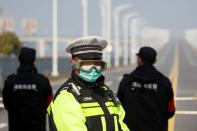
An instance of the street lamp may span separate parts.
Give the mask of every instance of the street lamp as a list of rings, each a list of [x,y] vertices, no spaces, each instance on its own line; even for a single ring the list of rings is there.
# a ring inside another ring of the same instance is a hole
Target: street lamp
[[[83,17],[83,36],[87,36],[88,34],[88,0],[83,0],[81,1],[82,3]]]
[[[121,5],[115,8],[114,15],[114,37],[115,35],[114,41],[115,51],[114,49],[115,55],[115,67],[118,67],[119,65],[119,56],[120,58],[119,45],[120,44],[119,41],[120,43],[119,36],[120,38],[119,33],[119,15],[122,10],[129,8],[133,7],[132,6],[131,4],[123,4],[125,5]]]
[[[100,7],[101,11],[102,27],[102,36],[108,41],[108,45],[106,49],[105,48],[106,53],[104,53],[104,59],[106,59],[108,66],[109,67],[111,67],[111,46],[112,48],[111,41],[111,0],[101,0],[101,9]]]
[[[128,54],[129,48],[129,39],[128,41],[129,35],[129,28],[128,30],[129,26],[129,20],[134,17],[139,16],[139,14],[137,13],[131,13],[127,14],[125,17],[124,15],[123,22],[123,30],[124,30],[123,34],[124,38],[123,51],[123,64],[124,66],[128,65],[128,58],[129,52]]]
[[[106,14],[108,15],[106,15],[107,23],[107,38],[109,43],[111,43],[111,0],[106,0],[106,12],[107,10]]]
[[[52,20],[53,24],[52,25],[53,31],[52,36],[53,34],[52,39],[53,37],[52,46],[52,74],[50,75],[54,76],[58,76],[59,75],[58,70],[58,48],[57,41],[58,43],[57,32],[57,27],[58,29],[57,24],[58,22],[57,21],[58,17],[57,19],[57,0],[52,0],[52,18],[53,16]]]
[[[102,36],[105,37],[106,35],[106,27],[107,29],[106,22],[107,24],[106,20],[107,16],[106,15],[106,0],[101,0],[100,8],[101,14],[102,25],[101,32]]]
[[[144,21],[140,22],[139,21],[140,33],[141,44],[144,46],[146,45],[145,40],[144,30],[145,26],[149,23],[148,22],[143,20]]]
[[[130,30],[131,34],[131,38],[130,49],[131,53],[130,51],[131,56],[130,54],[131,57],[130,58],[130,64],[134,64],[135,62],[135,54],[137,51],[136,45],[137,41],[136,39],[138,36],[139,21],[144,20],[140,17],[136,17],[138,18],[134,18],[131,22],[130,24],[131,26]]]

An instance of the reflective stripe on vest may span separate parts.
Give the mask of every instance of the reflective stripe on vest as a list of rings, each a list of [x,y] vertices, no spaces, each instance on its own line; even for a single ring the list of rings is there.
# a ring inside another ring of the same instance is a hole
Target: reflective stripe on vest
[[[104,116],[101,116],[101,119],[103,131],[106,131],[106,121]]]
[[[105,104],[107,107],[110,106],[115,106],[113,102],[106,102]]]
[[[80,104],[83,110],[85,117],[95,116],[100,115],[104,115],[104,113],[102,109],[98,103],[99,102],[95,102],[91,103],[82,103]],[[117,114],[118,116],[118,111],[117,106],[116,108],[113,102],[106,102],[105,104],[107,107],[111,115],[112,114]]]
[[[82,108],[95,107],[100,107],[99,103],[98,102],[95,102],[91,103],[82,103],[80,104]],[[108,107],[111,106],[115,106],[113,102],[107,102],[104,104]]]
[[[118,131],[118,125],[117,116],[114,116],[114,119],[115,131]]]
[[[99,102],[94,102],[92,103],[80,103],[80,104],[82,108],[95,107],[99,107],[101,106],[97,103]]]
[[[100,115],[104,115],[104,113],[101,107],[94,107],[92,108],[83,108],[83,110],[85,117],[95,116]]]

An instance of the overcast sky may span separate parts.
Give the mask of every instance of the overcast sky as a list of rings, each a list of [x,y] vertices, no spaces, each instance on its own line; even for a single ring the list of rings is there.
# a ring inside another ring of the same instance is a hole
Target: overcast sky
[[[134,11],[139,12],[142,17],[147,20],[150,26],[164,29],[175,30],[184,30],[188,29],[197,28],[197,16],[196,14],[197,10],[196,5],[197,7],[197,0],[112,0],[112,12],[117,6],[122,4],[129,3],[133,4],[133,9],[122,12],[122,16],[129,12]],[[52,14],[51,16],[52,8],[52,0],[0,0],[0,8],[2,9],[0,17],[4,17],[6,16],[14,18],[15,22],[15,29],[18,34],[22,34],[21,27],[21,22],[23,18],[33,18],[37,19],[39,23],[39,27],[37,35],[46,35],[50,36],[52,31],[51,26]],[[80,36],[82,33],[82,15],[81,0],[58,0],[58,17],[59,29],[58,34],[61,36]],[[101,21],[99,5],[101,0],[89,0],[89,15],[88,13],[89,19],[89,34],[94,35],[101,35]]]

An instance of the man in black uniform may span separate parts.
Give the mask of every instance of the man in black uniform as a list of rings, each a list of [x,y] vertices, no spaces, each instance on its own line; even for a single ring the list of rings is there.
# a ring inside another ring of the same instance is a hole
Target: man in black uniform
[[[52,90],[48,79],[44,76],[38,73],[36,68],[34,64],[36,53],[37,52],[33,49],[23,47],[20,52],[19,59],[20,65],[17,71],[17,74],[13,74],[9,76],[5,82],[3,90],[3,102],[7,111],[8,111],[9,127],[9,131],[45,131],[46,125],[46,110],[52,98]]]
[[[122,104],[124,109],[125,109],[126,115],[124,120],[129,128],[138,131],[167,131],[168,125],[168,119],[174,115],[175,111],[172,86],[170,80],[157,70],[153,65],[155,62],[157,53],[153,48],[149,47],[142,47],[137,54],[137,61],[138,67],[130,74],[124,75],[119,87],[118,94],[117,94]]]

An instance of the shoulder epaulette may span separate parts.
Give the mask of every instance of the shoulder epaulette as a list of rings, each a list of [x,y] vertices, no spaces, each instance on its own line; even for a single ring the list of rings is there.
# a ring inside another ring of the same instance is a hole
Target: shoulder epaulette
[[[68,86],[72,88],[77,95],[80,96],[81,95],[80,90],[74,83],[68,83]]]

